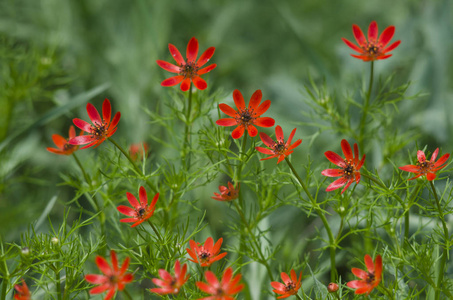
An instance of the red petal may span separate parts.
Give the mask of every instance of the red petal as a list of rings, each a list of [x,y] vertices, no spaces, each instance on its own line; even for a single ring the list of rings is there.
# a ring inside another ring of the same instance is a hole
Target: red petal
[[[276,121],[272,118],[268,117],[260,117],[255,120],[254,124],[261,127],[270,127],[274,126],[275,122]]]
[[[345,166],[344,159],[342,158],[336,153],[332,151],[327,151],[324,153],[327,159],[331,162],[338,166],[343,167]]]
[[[124,205],[121,205],[117,207],[117,210],[121,213],[125,215],[135,217],[137,216],[137,212],[133,209],[129,207]],[[135,222],[135,219],[134,220]]]
[[[233,97],[235,104],[239,111],[240,110],[244,110],[245,108],[245,104],[244,99],[240,91],[236,89],[236,90],[233,91]]]
[[[62,150],[64,150],[64,146],[67,144],[67,140],[63,137],[57,134],[53,134],[52,137],[52,139],[55,145]]]
[[[353,33],[356,40],[359,46],[364,47],[367,45],[367,42],[365,37],[362,31],[359,26],[358,26],[354,24],[353,27]]]
[[[348,180],[342,177],[336,180],[329,185],[326,190],[328,192],[339,188],[343,186],[347,181]]]
[[[261,132],[260,135],[260,137],[263,143],[270,148],[274,145],[274,141],[265,133]]]
[[[252,125],[249,125],[248,124],[247,129],[249,136],[254,137],[258,134],[258,131],[256,127]]]
[[[189,90],[191,84],[190,82],[190,78],[185,78],[182,82],[180,86],[180,89],[184,92]]]
[[[235,119],[227,118],[222,118],[224,119],[220,119],[216,121],[216,124],[220,126],[233,126],[237,125],[237,121]]]
[[[233,108],[226,104],[222,103],[218,105],[221,111],[231,117],[235,118],[237,114],[237,111],[233,109]]]
[[[197,89],[202,90],[203,90],[207,88],[207,84],[205,80],[198,76],[194,76],[196,77],[192,78],[192,81]]]
[[[226,269],[224,273],[223,277],[221,281],[221,285],[223,286],[228,285],[228,284],[230,281],[232,277],[233,273],[233,271],[231,267],[230,267]]]
[[[182,56],[179,51],[174,45],[170,44],[169,45],[169,50],[172,56],[179,65],[181,65],[185,64],[185,62]]]
[[[419,173],[420,172],[420,168],[418,166],[412,165],[408,165],[404,166],[398,168],[404,171],[415,173]]]
[[[274,152],[271,150],[266,148],[260,147],[255,147],[255,149],[259,152],[260,152],[264,154],[270,155],[274,155]],[[271,159],[269,158],[263,158],[262,160]]]
[[[211,47],[204,51],[204,52],[200,57],[197,62],[197,66],[200,67],[207,63],[211,58],[213,55],[215,51],[215,47]]]
[[[106,128],[109,128],[109,126],[111,118],[111,105],[109,100],[107,99],[105,99],[103,103],[102,111],[103,113],[103,119],[106,124]]]
[[[232,135],[233,139],[237,139],[243,136],[245,129],[246,128],[242,125],[239,126],[233,130]]]
[[[113,274],[112,270],[110,266],[106,260],[102,257],[101,256],[97,256],[95,260],[96,264],[102,273],[104,273],[104,275],[109,276]]]
[[[423,151],[419,150],[417,152],[417,158],[420,163],[422,163],[426,161],[426,157]]]
[[[284,140],[284,136],[283,131],[281,127],[282,126],[277,125],[275,129],[276,137],[276,138],[278,142],[282,142]]]
[[[372,21],[369,26],[368,31],[368,42],[372,44],[376,44],[377,39],[378,35],[378,26],[376,22],[374,21]]]
[[[445,154],[433,165],[437,168],[445,163],[449,158],[450,154],[446,153],[448,154]],[[445,167],[444,165],[442,168]]]
[[[219,286],[219,282],[214,273],[210,271],[206,271],[205,274],[206,279],[209,284],[214,287],[218,287]]]
[[[343,153],[348,161],[352,161],[353,159],[353,155],[351,147],[347,140],[343,139],[341,142],[341,146]]]
[[[436,148],[436,149],[433,153],[430,160],[431,162],[435,162],[435,161],[437,157],[439,152],[439,148]]]
[[[72,138],[76,136],[76,132],[74,127],[72,124],[69,129],[69,138]]]
[[[358,46],[354,44],[348,40],[344,38],[342,38],[342,39],[346,45],[350,47],[353,50],[359,53],[362,53],[363,51],[363,49]]]
[[[297,147],[302,143],[302,139],[299,139],[289,147],[288,148],[287,150],[291,150]]]
[[[256,90],[252,95],[252,96],[249,102],[249,106],[248,106],[250,110],[255,110],[258,106],[262,99],[262,91],[260,90]],[[261,115],[260,113],[259,115]]]
[[[87,274],[89,275],[85,275],[85,280],[92,284],[102,284],[109,280],[108,279],[107,277],[103,275],[93,274]]]
[[[347,283],[347,286],[351,288],[360,288],[366,286],[366,283],[364,281],[360,280],[353,280],[355,281],[351,281]]]
[[[140,204],[134,195],[128,192],[127,191],[126,195],[129,202],[133,207],[137,209],[141,208]]]
[[[269,100],[265,100],[255,111],[256,115],[259,116],[260,116],[266,112],[269,108],[271,104],[271,101]]]
[[[354,181],[353,179],[349,179],[342,191],[341,194],[343,194],[346,190]]]
[[[372,259],[367,253],[364,258],[365,264],[367,268],[368,272],[373,272],[374,274],[375,268],[375,267]]]
[[[290,135],[286,143],[286,147],[288,147],[288,145],[290,145],[293,138],[295,134],[296,130],[296,128],[294,128],[290,134]],[[299,141],[302,142],[302,140]]]
[[[381,280],[382,268],[382,259],[381,255],[377,255],[375,259],[375,276],[376,280]]]
[[[73,121],[74,125],[75,125],[82,130],[87,132],[91,132],[92,131],[91,127],[93,126],[91,125],[85,121],[78,118],[74,118]]]
[[[114,116],[112,122],[110,123],[109,130],[110,128],[114,128],[116,127],[121,117],[121,113],[119,112],[117,112]],[[110,134],[109,135],[109,136],[114,135],[112,134],[116,131],[116,128],[115,131],[114,131]]]
[[[397,47],[398,47],[401,42],[399,39],[398,41],[397,41],[393,43],[388,47],[383,50],[384,54],[385,53],[389,52],[393,50]]]
[[[160,60],[156,60],[157,64],[162,68],[167,71],[174,73],[179,73],[180,71],[180,67],[174,65],[168,62]]]
[[[90,103],[88,103],[86,108],[87,110],[87,112],[91,120],[94,125],[100,125],[102,122],[101,118],[98,112],[94,106]],[[77,127],[77,124],[76,125]]]
[[[351,270],[354,275],[364,280],[366,280],[366,279],[368,275],[366,271],[356,268],[352,268]]]
[[[74,145],[82,145],[93,142],[93,138],[94,139],[91,135],[86,135],[84,136],[78,136],[73,138],[69,140],[69,144]]]
[[[67,155],[67,152],[65,151],[63,151],[59,149],[48,147],[47,146],[46,150],[52,153],[62,155]]]
[[[321,174],[328,177],[336,177],[343,176],[344,172],[343,170],[339,169],[326,169],[322,171]]]
[[[163,86],[167,87],[176,85],[180,83],[184,78],[184,76],[180,75],[172,77],[165,79],[166,80],[162,81],[161,86]]]
[[[187,60],[186,63],[188,64],[192,62],[195,62],[196,58],[197,58],[199,45],[197,39],[194,37],[192,37],[187,46],[186,55]]]
[[[436,174],[435,173],[431,173],[429,172],[426,176],[427,180],[430,181],[434,180],[436,178]]]
[[[389,43],[393,36],[395,31],[395,27],[393,26],[389,26],[382,32],[379,38],[379,43],[381,47],[384,47]]]
[[[108,289],[112,288],[111,287],[110,284],[104,284],[100,286],[98,286],[90,290],[90,294],[97,294],[102,293]]]
[[[198,75],[202,75],[211,71],[216,68],[217,65],[215,64],[211,64],[213,65],[210,65],[206,67],[199,70],[197,71]]]

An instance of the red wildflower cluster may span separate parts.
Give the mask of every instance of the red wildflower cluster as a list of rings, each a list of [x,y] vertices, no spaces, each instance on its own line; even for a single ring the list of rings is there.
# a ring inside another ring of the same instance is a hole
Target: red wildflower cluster
[[[399,168],[401,170],[417,174],[416,176],[408,179],[411,180],[415,179],[421,176],[426,176],[427,180],[431,181],[436,178],[436,172],[447,166],[443,164],[445,164],[449,158],[450,154],[445,154],[436,162],[437,157],[439,152],[439,148],[437,148],[432,155],[429,161],[426,160],[426,157],[423,151],[419,150],[418,149],[417,156],[418,161],[417,165],[407,165]]]

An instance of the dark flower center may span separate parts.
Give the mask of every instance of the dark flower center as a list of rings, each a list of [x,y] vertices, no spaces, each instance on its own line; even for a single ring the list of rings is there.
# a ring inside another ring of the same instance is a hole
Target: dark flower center
[[[200,260],[203,262],[207,261],[207,259],[208,261],[211,255],[210,253],[204,250],[202,250],[200,254],[199,252],[199,256],[198,254]]]
[[[114,275],[110,275],[112,276],[109,276],[109,282],[113,284],[115,284],[119,282],[119,280],[118,276]]]
[[[350,178],[353,177],[355,170],[355,168],[352,162],[352,161],[349,160],[349,161],[345,159],[344,161],[345,165],[343,168],[344,173],[344,177]]]
[[[137,212],[138,213],[138,217],[141,217],[139,218],[143,217],[144,213],[145,215],[146,210],[144,208],[140,208]]]
[[[282,154],[286,149],[286,147],[284,141],[279,141],[281,142],[275,142],[273,146],[273,149],[275,153],[277,153]]]
[[[64,151],[67,151],[72,149],[77,145],[71,145],[73,144],[66,143],[63,148]]]
[[[105,136],[106,134],[106,130],[105,126],[106,124],[104,122],[100,124],[96,123],[95,124],[91,126],[91,133],[93,137],[98,139]]]
[[[236,120],[238,124],[241,124],[245,126],[246,127],[249,125],[253,124],[255,120],[255,117],[256,113],[254,113],[253,109],[252,109],[248,107],[242,110],[239,110],[237,113]]]
[[[424,174],[428,173],[433,166],[434,164],[430,161],[426,161],[426,160],[422,162],[419,162],[418,164],[419,168],[419,172]]]
[[[189,62],[189,63],[181,65],[179,74],[184,76],[186,78],[192,78],[198,76],[198,68],[195,62]]]
[[[295,283],[294,285],[293,281],[289,281],[286,285],[285,290],[287,292],[291,291],[295,289]]]
[[[379,50],[379,47],[373,44],[368,44],[367,49],[366,47],[366,51],[371,55],[375,55],[378,54]]]
[[[367,275],[366,279],[366,283],[370,284],[374,282],[375,281],[375,277],[374,273],[370,272],[368,272]]]

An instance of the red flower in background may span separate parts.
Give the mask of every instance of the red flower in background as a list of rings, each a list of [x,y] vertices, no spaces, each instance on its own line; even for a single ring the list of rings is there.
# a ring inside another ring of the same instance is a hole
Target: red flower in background
[[[174,294],[178,294],[180,289],[190,277],[188,274],[186,277],[187,267],[185,263],[181,269],[179,260],[176,260],[174,267],[175,271],[175,275],[173,277],[170,273],[163,269],[159,269],[159,276],[163,279],[158,279],[156,278],[152,279],[153,283],[161,287],[157,288],[150,289],[150,291],[161,295]]]
[[[235,140],[241,137],[246,129],[251,138],[257,135],[258,131],[254,125],[264,127],[271,127],[275,125],[275,120],[269,117],[259,117],[267,111],[270,106],[271,102],[270,100],[266,100],[260,105],[262,98],[262,94],[261,90],[255,91],[250,100],[248,108],[245,105],[244,99],[240,91],[236,89],[233,93],[233,97],[235,104],[238,109],[237,111],[228,105],[223,103],[219,104],[220,110],[232,118],[224,118],[216,121],[216,124],[222,126],[239,126],[232,131],[232,136]]]
[[[292,131],[288,139],[285,144],[283,132],[281,127],[278,124],[275,129],[276,136],[277,140],[275,142],[266,134],[262,132],[260,133],[260,137],[263,143],[271,149],[260,147],[256,147],[256,150],[262,153],[272,155],[268,157],[260,159],[262,160],[266,160],[278,157],[277,165],[279,163],[292,153],[293,153],[293,149],[300,145],[303,139],[298,139],[294,144],[290,145],[296,131],[296,128]]]
[[[89,116],[93,124],[91,125],[85,121],[77,118],[73,119],[73,123],[79,128],[88,133],[88,135],[78,136],[70,139],[69,143],[73,145],[80,145],[89,144],[80,149],[84,149],[93,146],[98,147],[107,138],[111,136],[115,133],[117,129],[117,125],[119,121],[121,116],[120,112],[116,112],[111,123],[111,105],[109,100],[105,99],[103,103],[102,112],[103,113],[102,120],[99,114],[95,107],[90,103],[88,103],[86,108]]]
[[[367,272],[363,270],[356,268],[352,268],[352,273],[356,276],[360,278],[360,280],[356,280],[348,282],[347,285],[348,287],[356,289],[355,294],[362,294],[367,293],[368,296],[374,288],[377,287],[381,280],[382,268],[382,259],[380,255],[377,255],[374,264],[371,257],[367,254],[364,259],[365,260],[365,264],[367,268]]]
[[[62,136],[57,134],[53,134],[52,139],[57,148],[53,148],[47,147],[47,150],[50,152],[61,155],[70,155],[77,150],[78,150],[79,146],[70,144],[69,140],[75,137],[76,137],[76,132],[74,126],[71,125],[69,129],[69,135],[68,139],[66,139]],[[84,134],[81,130],[80,135]]]
[[[14,295],[14,299],[17,300],[30,300],[31,298],[30,292],[27,285],[23,279],[22,281],[22,286],[20,285],[15,285],[14,287],[17,293]]]
[[[188,42],[186,53],[186,60],[184,60],[181,54],[175,46],[169,43],[169,49],[172,56],[178,65],[174,65],[165,61],[159,60],[156,61],[159,66],[167,71],[174,73],[178,73],[179,75],[165,79],[161,84],[163,86],[173,86],[181,83],[180,87],[182,91],[188,91],[192,81],[196,88],[203,90],[207,88],[207,82],[198,76],[209,72],[215,68],[217,64],[212,64],[201,69],[200,68],[210,60],[215,51],[215,47],[208,48],[200,57],[196,62],[199,46],[197,39],[194,37]]]
[[[401,170],[417,174],[415,177],[408,179],[411,180],[415,179],[421,176],[426,176],[427,180],[431,181],[435,179],[437,175],[434,173],[447,166],[443,164],[445,164],[449,158],[450,154],[445,154],[436,162],[437,157],[439,152],[439,148],[437,148],[432,155],[430,161],[427,161],[424,152],[418,149],[417,155],[418,161],[417,165],[407,165],[399,168]]]
[[[219,188],[220,194],[215,192],[214,193],[215,196],[211,197],[213,199],[220,201],[231,201],[237,198],[238,198],[239,190],[239,185],[237,189],[236,190],[231,182],[228,182],[228,187],[224,186],[219,186]]]
[[[114,250],[111,251],[112,268],[108,263],[103,257],[97,256],[95,261],[97,266],[104,275],[93,274],[89,274],[85,276],[85,280],[92,284],[100,285],[90,290],[90,294],[98,294],[108,290],[108,292],[104,300],[107,300],[112,298],[117,290],[121,291],[125,288],[125,284],[129,283],[134,279],[133,274],[126,273],[129,263],[129,257],[126,258],[120,269],[118,267],[118,263],[116,254]]]
[[[139,196],[140,202],[135,198],[136,197],[127,191],[126,195],[129,202],[133,207],[133,208],[123,205],[118,206],[117,209],[119,212],[128,216],[131,216],[132,218],[121,219],[120,222],[135,222],[131,227],[137,226],[147,220],[153,215],[157,201],[159,197],[159,193],[156,194],[153,199],[151,204],[149,206],[148,203],[147,194],[145,189],[142,185],[139,190]]]
[[[297,293],[301,286],[302,272],[300,272],[299,277],[298,279],[296,273],[293,268],[290,272],[291,278],[287,273],[283,272],[282,271],[281,276],[283,283],[277,282],[276,281],[272,282],[271,281],[271,285],[274,289],[273,292],[274,292],[282,296],[277,297],[277,299],[281,299],[289,297],[292,295],[298,294]]]
[[[330,177],[342,177],[336,180],[327,187],[326,191],[331,191],[339,188],[346,184],[341,193],[343,193],[354,181],[358,184],[360,181],[361,176],[359,171],[363,164],[365,159],[365,154],[359,162],[359,156],[358,147],[356,143],[354,145],[354,157],[350,145],[344,138],[341,142],[342,149],[345,159],[342,158],[337,154],[331,151],[325,152],[325,155],[329,161],[342,168],[340,169],[327,169],[322,171],[322,175]]]
[[[143,160],[143,158],[148,156],[149,146],[147,143],[143,142],[143,143],[132,144],[129,148],[129,154],[132,160],[136,161],[139,160]]]
[[[376,22],[372,21],[369,26],[368,31],[368,42],[359,26],[353,24],[353,33],[358,45],[358,46],[354,44],[348,40],[344,38],[341,39],[353,50],[359,53],[359,55],[350,54],[356,58],[361,59],[364,61],[372,61],[381,59],[385,59],[393,55],[388,53],[396,48],[400,44],[400,40],[393,43],[390,46],[386,47],[392,38],[394,34],[395,30],[395,26],[390,26],[385,29],[378,38],[378,26]]]
[[[223,241],[223,238],[221,238],[214,244],[212,237],[208,237],[203,246],[199,243],[192,240],[188,243],[190,244],[190,249],[186,248],[187,252],[191,257],[192,259],[189,258],[190,261],[200,264],[202,268],[203,267],[209,266],[216,261],[220,260],[228,254],[226,252],[219,254],[221,245]]]
[[[241,273],[233,277],[233,271],[231,267],[230,267],[225,270],[223,277],[219,283],[219,281],[213,272],[209,271],[205,272],[207,283],[203,282],[196,282],[197,287],[201,290],[211,295],[211,296],[198,299],[199,300],[233,300],[235,299],[234,295],[238,293],[244,288],[244,284],[239,284],[241,277]]]

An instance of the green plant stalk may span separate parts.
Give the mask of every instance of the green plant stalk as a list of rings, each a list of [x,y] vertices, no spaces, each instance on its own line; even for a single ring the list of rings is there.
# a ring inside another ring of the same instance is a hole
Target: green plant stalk
[[[363,112],[362,117],[360,123],[360,129],[359,141],[360,149],[364,149],[363,146],[364,133],[366,120],[368,112],[371,93],[373,85],[374,69],[374,61],[371,61],[370,76],[369,84],[368,88],[368,92],[367,92],[363,107]]]
[[[324,214],[320,208],[318,204],[312,196],[309,191],[305,184],[300,177],[287,157],[285,159],[292,172],[304,190],[306,194],[311,202],[313,208],[321,219],[328,234],[329,240],[330,255],[331,267],[331,281],[334,282],[336,281],[337,273],[335,260],[336,260],[335,256],[336,242],[329,224]]]
[[[150,188],[151,188],[154,193],[157,193],[157,190],[151,182],[150,182],[148,178],[147,180],[143,172],[137,166],[128,153],[115,141],[111,138],[108,138],[108,140],[118,148],[129,161],[137,173],[142,176],[142,177],[146,182]]]
[[[191,122],[190,121],[192,102],[192,88],[189,88],[188,103],[186,115],[185,129],[184,136],[185,141],[184,142],[183,159],[183,163],[187,168],[187,171],[190,167],[190,157],[188,149],[190,146],[190,142],[191,138],[189,133],[190,133]],[[186,158],[189,154],[189,156],[187,159],[187,167],[186,165]]]
[[[440,290],[441,284],[443,280],[444,272],[446,264],[447,258],[448,253],[447,252],[449,240],[449,235],[444,216],[440,203],[437,193],[434,186],[433,181],[429,181],[436,203],[440,218],[442,223],[444,234],[444,241],[446,245],[445,245],[440,264],[439,271],[437,279],[435,295],[435,299],[438,300],[440,296]]]
[[[304,299],[300,298],[302,297],[298,294],[295,294],[297,298],[297,299],[302,300],[304,300],[305,299],[306,300],[305,296],[305,294],[302,295],[304,295]]]
[[[240,184],[242,172],[242,170],[244,163],[245,150],[247,141],[247,133],[245,133],[245,135],[242,141],[240,159],[240,163],[237,169],[236,178],[236,180],[234,180],[236,184]],[[239,202],[241,209],[243,206],[243,202],[241,188],[239,191]]]
[[[7,287],[9,283],[9,272],[8,267],[6,262],[6,258],[4,254],[3,244],[1,244],[2,255],[1,257],[3,261],[3,266],[5,274],[3,277],[2,282],[2,287],[1,300],[5,300],[6,298],[7,291]]]
[[[75,153],[76,152],[72,153],[72,155],[74,158],[82,173],[85,179],[85,180],[90,187],[91,187],[91,182],[80,161],[76,155]]]
[[[409,211],[411,207],[411,204],[415,198],[418,194],[421,187],[422,186],[418,183],[416,188],[414,190],[409,199],[407,210],[405,214],[405,229],[404,234],[405,240],[408,240],[409,238],[409,228],[410,226]],[[404,238],[402,241],[402,247],[404,243]]]
[[[55,269],[55,277],[56,283],[57,295],[57,299],[60,300],[61,300],[61,282],[60,273],[56,267]]]
[[[123,292],[129,300],[132,300],[133,299],[126,289],[124,289]]]

